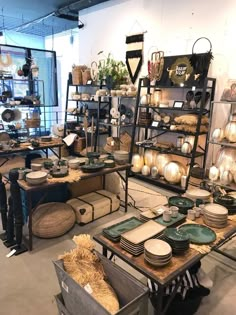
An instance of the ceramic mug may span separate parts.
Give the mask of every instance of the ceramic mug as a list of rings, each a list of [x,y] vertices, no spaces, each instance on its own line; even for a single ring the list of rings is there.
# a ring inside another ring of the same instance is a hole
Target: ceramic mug
[[[195,217],[198,218],[200,217],[201,213],[201,208],[199,207],[194,207],[193,209],[195,212]]]
[[[202,216],[204,213],[205,205],[204,204],[200,204],[199,207],[201,211]]]
[[[196,217],[196,213],[195,210],[191,209],[189,209],[187,213],[187,218],[190,220],[194,221]]]
[[[172,206],[169,208],[171,212],[171,216],[172,218],[176,218],[178,215],[179,208],[175,206]]]
[[[168,210],[165,210],[163,213],[163,221],[168,222],[170,222],[171,218],[171,212],[168,208]]]

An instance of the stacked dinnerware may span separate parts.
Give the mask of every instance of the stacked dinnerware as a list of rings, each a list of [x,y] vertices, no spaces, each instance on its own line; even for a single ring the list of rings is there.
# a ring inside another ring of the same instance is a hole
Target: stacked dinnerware
[[[157,239],[148,239],[144,244],[144,258],[149,264],[160,267],[167,265],[170,261],[172,257],[172,251],[171,247],[167,242]]]
[[[205,205],[204,210],[204,221],[206,225],[217,228],[222,228],[226,226],[227,225],[228,215],[228,209],[225,207],[218,204],[212,203],[213,204],[209,204]]]
[[[163,238],[171,247],[174,254],[183,254],[187,249],[188,251],[190,241],[189,236],[186,232],[179,230],[175,228],[169,228],[165,230]]]
[[[163,232],[166,228],[160,224],[152,220],[146,222],[139,226],[121,235],[120,246],[125,250],[131,254],[135,256],[137,256],[144,252],[144,243],[149,239],[153,238],[157,238],[161,236]]]

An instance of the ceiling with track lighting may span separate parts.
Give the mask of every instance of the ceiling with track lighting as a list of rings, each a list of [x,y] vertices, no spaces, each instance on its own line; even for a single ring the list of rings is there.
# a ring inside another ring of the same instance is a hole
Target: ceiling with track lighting
[[[41,0],[37,1],[27,0],[11,0],[9,1],[4,1],[3,5],[0,0],[0,31],[15,31],[27,34],[35,35],[44,37],[78,27],[82,27],[84,23],[78,19],[78,12],[82,10],[110,0],[82,0],[78,1],[60,0]]]

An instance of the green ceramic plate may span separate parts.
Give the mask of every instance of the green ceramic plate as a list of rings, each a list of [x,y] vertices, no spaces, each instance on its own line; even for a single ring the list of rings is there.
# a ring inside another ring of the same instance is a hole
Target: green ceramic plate
[[[144,223],[142,221],[135,217],[132,217],[128,219],[113,225],[104,229],[103,230],[104,235],[108,235],[109,237],[115,239],[119,239],[116,241],[119,241],[120,237],[121,234],[128,231],[133,229],[139,226]]]
[[[176,218],[172,218],[171,216],[171,220],[169,222],[165,222],[163,219],[163,216],[161,216],[155,219],[154,221],[155,221],[167,227],[174,225],[178,223],[179,224],[184,221],[185,221],[186,216],[184,214],[180,213],[179,212]]]
[[[86,173],[91,173],[96,172],[102,170],[105,166],[105,164],[103,163],[95,163],[93,164],[83,165],[81,166],[81,170]]]
[[[169,206],[174,206],[178,207],[180,212],[183,214],[187,214],[187,210],[193,208],[194,204],[194,203],[191,199],[184,197],[177,196],[173,196],[169,198],[168,201]]]
[[[168,239],[179,242],[183,241],[184,242],[188,241],[190,238],[189,234],[187,232],[180,230],[175,229],[177,228],[169,228],[164,231],[164,237],[165,235]]]
[[[214,242],[216,239],[216,234],[213,230],[206,226],[198,224],[184,224],[186,225],[182,225],[179,229],[179,231],[183,231],[189,234],[190,240],[191,243],[198,244],[208,244]]]

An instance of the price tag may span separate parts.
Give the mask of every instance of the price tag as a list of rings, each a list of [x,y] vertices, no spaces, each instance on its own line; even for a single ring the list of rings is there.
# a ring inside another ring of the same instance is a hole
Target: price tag
[[[89,283],[87,283],[84,287],[84,288],[86,291],[87,292],[90,294],[94,293],[93,292],[93,291]]]

